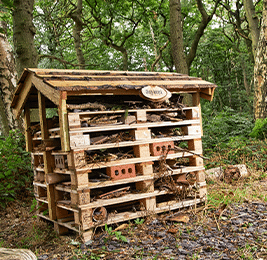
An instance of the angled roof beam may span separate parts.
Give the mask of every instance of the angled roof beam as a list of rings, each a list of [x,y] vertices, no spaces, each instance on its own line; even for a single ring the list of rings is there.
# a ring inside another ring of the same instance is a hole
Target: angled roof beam
[[[18,118],[20,116],[22,109],[23,109],[26,102],[29,96],[30,92],[32,88],[32,84],[33,74],[31,71],[28,76],[24,83],[24,90],[22,94],[18,96],[18,99],[14,108],[13,107],[15,117]]]
[[[60,95],[60,91],[56,90],[48,84],[43,82],[43,80],[35,76],[32,78],[32,82],[36,88],[38,90],[46,97],[50,100],[55,104],[58,106],[59,104]]]

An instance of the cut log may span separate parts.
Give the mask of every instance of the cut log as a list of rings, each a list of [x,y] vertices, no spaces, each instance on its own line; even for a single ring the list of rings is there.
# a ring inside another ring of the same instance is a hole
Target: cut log
[[[225,169],[222,167],[213,168],[205,171],[206,177],[211,179],[214,180],[223,180],[225,177],[225,170],[227,170],[230,166],[227,166],[229,167]],[[239,178],[243,178],[248,176],[248,172],[246,166],[247,165],[241,164],[237,165],[231,165],[231,169],[232,168],[238,168],[239,172]]]
[[[31,250],[25,249],[16,249],[4,248],[0,248],[0,260],[37,260],[37,258]]]

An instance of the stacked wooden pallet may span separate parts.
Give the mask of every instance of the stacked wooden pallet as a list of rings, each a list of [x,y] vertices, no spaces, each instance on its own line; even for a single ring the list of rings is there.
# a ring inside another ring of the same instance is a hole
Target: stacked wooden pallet
[[[171,73],[116,72],[90,71],[50,70],[28,69],[24,71],[14,96],[12,105],[18,117],[24,108],[26,147],[32,154],[32,163],[34,171],[34,189],[39,217],[53,222],[56,230],[60,234],[73,230],[83,236],[84,240],[90,239],[95,228],[102,225],[120,222],[153,214],[194,205],[206,199],[206,187],[203,164],[201,136],[202,134],[200,97],[211,100],[216,86],[211,83],[179,74]],[[179,102],[180,93],[191,93],[193,102],[192,106],[186,107]],[[39,124],[34,124],[31,119],[31,114],[36,107],[39,112]],[[58,117],[47,119],[47,107],[57,110]]]
[[[202,154],[201,135],[201,122],[199,106],[182,108],[184,119],[174,118],[182,109],[156,109],[128,110],[128,117],[135,117],[134,123],[107,124],[82,127],[82,122],[96,116],[103,117],[114,115],[121,117],[127,112],[123,110],[68,113],[71,151],[67,152],[54,151],[32,152],[35,177],[34,183],[36,199],[38,203],[39,217],[53,220],[57,229],[61,234],[69,229],[82,233],[85,240],[90,238],[94,228],[101,225],[114,223],[144,216],[148,214],[162,212],[196,204],[205,199],[206,191]],[[152,114],[165,114],[172,115],[175,121],[147,122],[147,115]],[[127,141],[104,142],[115,133],[116,136],[124,134],[129,136]],[[48,133],[49,139],[58,139],[57,129],[49,129]],[[42,138],[38,131],[32,139],[37,142]],[[121,159],[115,154],[119,152],[126,157]],[[173,132],[170,136],[162,134]],[[101,155],[97,161],[98,151]],[[107,196],[100,196],[108,192]]]

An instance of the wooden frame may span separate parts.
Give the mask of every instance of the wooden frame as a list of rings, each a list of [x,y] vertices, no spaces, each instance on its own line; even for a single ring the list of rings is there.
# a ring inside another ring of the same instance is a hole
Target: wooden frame
[[[26,150],[32,152],[33,168],[35,173],[34,182],[35,195],[39,207],[38,216],[54,223],[55,230],[61,235],[69,230],[77,231],[86,240],[91,239],[94,228],[106,224],[110,224],[145,216],[149,214],[191,206],[205,201],[207,192],[203,165],[201,137],[203,133],[202,126],[200,98],[212,99],[216,85],[197,78],[192,78],[185,75],[173,73],[122,72],[26,69],[21,78],[12,103],[16,117],[24,108]],[[162,113],[178,114],[181,108],[160,108],[119,110],[113,111],[70,111],[71,105],[68,100],[75,102],[76,98],[94,97],[96,95],[138,95],[143,85],[156,85],[165,86],[168,91],[174,93],[187,93],[192,94],[193,106],[184,108],[185,118],[176,121],[148,122],[149,113],[163,114]],[[178,190],[184,189],[189,175],[195,177],[194,183],[199,191],[193,194],[187,193],[187,198],[177,202],[170,191],[157,188],[157,181],[162,173],[159,167],[161,163],[167,165],[169,170],[165,170],[166,174],[172,178]],[[110,161],[88,162],[87,153],[96,153],[101,150],[108,151],[111,149],[129,149],[135,158],[117,159]],[[103,126],[82,126],[81,122],[88,118],[114,115],[123,117],[128,112],[130,120],[124,120],[119,124],[110,124]],[[103,135],[107,136],[113,132],[129,133],[132,140],[109,143],[103,143],[95,144],[91,142],[91,137]],[[35,130],[30,119],[30,110],[34,107],[29,100],[36,99],[36,92],[38,97],[38,102],[40,123],[40,129]],[[118,178],[102,180],[94,182],[95,175],[111,172],[111,167],[120,169],[121,173]],[[52,102],[58,110],[57,127],[53,127],[53,120],[46,117],[46,105]],[[163,137],[154,137],[156,129],[180,129],[183,134]],[[103,207],[107,210],[106,218],[96,222],[94,216],[95,209]],[[130,193],[122,194],[117,197],[109,197],[102,199],[96,194],[112,194],[125,187]],[[175,163],[180,160],[187,161],[188,165],[181,168],[175,168]],[[155,150],[158,146],[170,149],[168,153],[158,154]],[[187,149],[181,150],[176,146],[181,142],[187,143]],[[126,179],[123,175],[125,171],[129,171]],[[132,213],[132,207],[137,211]]]

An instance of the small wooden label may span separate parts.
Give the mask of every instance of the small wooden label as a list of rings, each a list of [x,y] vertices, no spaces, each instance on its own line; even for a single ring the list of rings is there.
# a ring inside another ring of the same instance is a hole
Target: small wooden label
[[[167,90],[161,87],[157,86],[147,86],[143,88],[142,87],[141,91],[144,97],[151,99],[161,99],[165,97],[166,95],[167,97]]]

